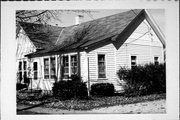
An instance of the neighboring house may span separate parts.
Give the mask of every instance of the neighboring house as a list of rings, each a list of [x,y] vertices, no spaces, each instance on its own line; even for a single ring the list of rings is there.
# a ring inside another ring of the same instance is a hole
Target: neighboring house
[[[61,79],[65,80],[69,79],[73,74],[77,74],[81,76],[84,82],[90,82],[90,84],[97,83],[106,82],[113,83],[117,91],[123,88],[118,84],[123,80],[119,80],[117,73],[120,67],[125,66],[130,68],[134,66],[139,64],[154,63],[156,64],[164,62],[164,58],[165,42],[163,35],[151,17],[146,10],[133,10],[113,15],[68,27],[60,27],[47,25],[43,25],[30,23],[19,23],[21,29],[17,38],[18,47],[17,58],[17,65],[19,76],[23,78],[23,74],[27,74],[32,80],[32,85],[29,86],[35,89],[51,90],[54,81]]]

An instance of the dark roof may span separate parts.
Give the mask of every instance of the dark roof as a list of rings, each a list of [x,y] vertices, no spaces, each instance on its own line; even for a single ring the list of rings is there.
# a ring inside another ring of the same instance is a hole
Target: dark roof
[[[139,9],[135,10],[132,10],[125,12],[117,14],[94,20],[76,25],[64,28],[63,29],[60,33],[60,36],[59,36],[55,45],[55,46],[49,48],[45,50],[36,52],[28,55],[29,57],[38,56],[42,56],[46,54],[47,53],[52,53],[64,51],[74,49],[80,48],[84,48],[86,47],[102,41],[108,38],[115,38],[124,31],[129,24],[141,13],[142,13],[143,10]],[[88,31],[82,39],[79,39],[75,36],[77,36],[77,32],[81,33],[84,29],[88,29],[86,30]]]
[[[61,27],[53,26],[45,24],[39,24],[23,22],[19,22],[20,26],[22,27],[26,34],[37,49],[47,49],[52,47],[55,46],[57,40],[59,36],[60,32],[63,28]]]

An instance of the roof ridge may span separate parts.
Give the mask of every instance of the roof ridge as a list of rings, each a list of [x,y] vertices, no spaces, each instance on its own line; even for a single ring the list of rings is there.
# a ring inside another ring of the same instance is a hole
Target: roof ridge
[[[92,20],[81,23],[76,25],[77,24],[73,25],[71,25],[63,28],[78,26],[84,24],[91,23],[89,22],[100,20],[98,19],[102,19],[110,17],[121,14],[129,12],[133,10],[144,10],[142,9],[130,9],[130,10],[118,13],[110,15],[103,17]]]

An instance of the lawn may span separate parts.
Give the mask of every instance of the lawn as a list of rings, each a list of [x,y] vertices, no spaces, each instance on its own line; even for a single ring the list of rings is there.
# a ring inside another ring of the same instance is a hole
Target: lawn
[[[67,110],[72,110],[70,109],[77,110],[90,110],[94,108],[106,107],[111,106],[121,105],[130,104],[141,102],[151,101],[155,100],[166,99],[166,95],[165,93],[161,94],[155,94],[143,96],[133,97],[126,97],[122,95],[117,95],[106,97],[93,97],[86,99],[82,100],[78,99],[73,99],[61,101],[57,98],[51,95],[43,95],[40,93],[34,93],[18,92],[17,95],[17,103],[19,104],[36,105],[40,104],[44,106],[43,107],[55,108]]]

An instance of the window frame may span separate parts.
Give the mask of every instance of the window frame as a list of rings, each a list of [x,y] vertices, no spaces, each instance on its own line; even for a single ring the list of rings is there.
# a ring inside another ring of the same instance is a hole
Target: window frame
[[[47,56],[49,57],[44,57],[43,59],[44,69],[43,74],[44,72],[43,77],[45,80],[53,80],[55,77],[53,78],[51,78],[51,59],[54,58],[55,62],[54,66],[55,70],[54,76],[55,75],[56,76],[57,70],[57,56]],[[48,70],[48,75],[47,73],[48,77],[49,78],[45,78],[45,65],[44,60],[47,59],[48,59],[48,65],[49,63]]]
[[[158,56],[154,56],[153,59],[153,63],[156,65],[159,65],[160,63],[159,59],[161,58]],[[155,58],[159,58],[157,59],[158,63],[157,64],[155,63],[155,61],[156,63]]]
[[[67,57],[68,59],[68,63],[67,61],[68,67],[67,65],[68,71],[68,73],[64,73],[64,70],[63,73],[63,79],[65,80],[69,80],[72,75],[78,74],[78,62],[79,64],[78,59],[78,54],[76,53],[71,53],[69,54],[63,54],[62,59],[63,59],[63,70],[64,68],[64,58],[63,57]],[[75,74],[72,73],[72,57],[75,56],[76,56],[77,64],[77,70]],[[68,77],[65,77],[66,76]]]
[[[56,58],[57,57],[53,56],[49,58],[50,62],[50,79],[54,79],[56,75]],[[54,66],[52,63],[52,58],[54,61]],[[52,74],[52,70],[54,70],[54,74]],[[52,68],[52,66],[53,66],[53,67]]]
[[[63,70],[64,68],[63,73],[63,79],[68,79],[69,77],[69,73],[70,75],[69,70],[69,56],[67,55],[61,56],[63,57]],[[66,68],[68,72],[65,73],[65,68]],[[68,61],[64,61],[66,59],[64,59],[66,56],[67,60]],[[68,66],[65,66],[65,62],[67,65]],[[67,78],[64,77],[67,76]]]
[[[97,75],[97,79],[101,80],[106,79],[107,79],[107,54],[105,53],[99,52],[98,54],[97,52],[96,58],[97,72],[96,71]],[[105,69],[104,67],[105,77],[104,78],[100,77],[99,76],[99,65],[98,56],[100,55],[104,55],[104,61]]]
[[[131,69],[135,66],[137,66],[137,55],[131,55],[130,58],[130,65]],[[135,65],[132,65],[132,57],[135,57]]]
[[[70,64],[70,66],[71,70],[70,68],[71,73],[70,71],[71,75],[75,75],[78,74],[78,58],[77,54],[73,54],[75,55],[70,55],[70,61],[71,59]],[[72,62],[72,57],[76,56],[74,57],[76,57],[76,62],[75,60],[73,61]],[[72,68],[73,69],[74,66],[75,68],[76,69],[74,73],[73,72]],[[72,65],[76,63],[76,66]]]
[[[50,79],[50,62],[49,57],[45,57],[44,59],[43,57],[44,70],[44,75],[43,76],[45,80],[48,79]],[[48,62],[48,68],[45,68],[46,64],[45,66],[45,59],[49,60],[48,61],[47,64]],[[49,70],[48,71],[47,73],[49,74],[46,74],[45,73],[45,69]],[[47,75],[48,77],[49,78],[44,77]]]
[[[38,80],[38,63],[39,62],[35,61],[33,63],[33,78],[34,80]],[[35,62],[37,65],[36,71],[35,68]],[[37,74],[36,76],[35,78],[35,74]]]
[[[25,59],[20,59],[18,62],[18,70],[19,80],[21,76],[21,81],[23,81],[25,76],[24,77],[25,73],[27,78],[28,76],[28,61]],[[20,65],[21,62],[21,67]],[[21,75],[20,76],[20,74],[21,74]]]

